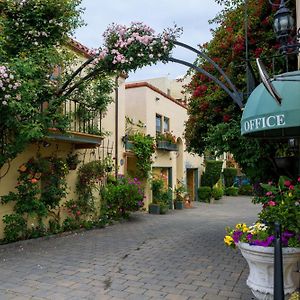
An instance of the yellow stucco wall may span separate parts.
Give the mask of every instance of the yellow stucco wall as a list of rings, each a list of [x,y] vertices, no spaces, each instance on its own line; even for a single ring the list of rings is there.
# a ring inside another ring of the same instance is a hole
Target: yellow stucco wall
[[[145,133],[155,137],[156,135],[156,130],[155,117],[157,113],[170,119],[170,131],[182,142],[178,152],[157,150],[153,156],[153,168],[157,167],[172,168],[172,184],[173,189],[175,188],[177,179],[186,181],[187,177],[186,169],[198,169],[198,179],[202,171],[202,167],[203,159],[197,155],[191,155],[185,151],[185,141],[183,136],[184,128],[184,123],[188,117],[186,108],[183,107],[172,101],[167,97],[148,86],[140,86],[132,88],[126,88],[126,115],[133,119],[134,122],[141,121],[146,124]],[[152,78],[149,82],[152,85],[156,84],[155,88],[172,87],[171,83],[168,86],[166,78],[162,78],[160,83],[160,79],[153,80]],[[147,196],[147,202],[151,198],[151,194]],[[180,88],[177,89],[179,92]]]

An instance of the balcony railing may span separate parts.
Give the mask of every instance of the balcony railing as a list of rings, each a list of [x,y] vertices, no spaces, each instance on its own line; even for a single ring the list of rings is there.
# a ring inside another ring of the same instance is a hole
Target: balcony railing
[[[48,138],[56,139],[73,143],[78,144],[82,144],[76,148],[85,148],[94,147],[100,144],[102,139],[101,122],[102,118],[102,114],[94,111],[85,105],[76,101],[72,100],[66,100],[61,107],[61,112],[63,116],[67,117],[68,121],[68,125],[65,133],[63,133],[57,129],[57,125],[55,121],[53,122],[52,127],[49,132]],[[41,112],[45,111],[48,107],[48,103],[44,102],[41,108]]]
[[[178,151],[178,147],[177,144],[167,141],[158,141],[157,144],[157,149],[161,150],[170,151]]]

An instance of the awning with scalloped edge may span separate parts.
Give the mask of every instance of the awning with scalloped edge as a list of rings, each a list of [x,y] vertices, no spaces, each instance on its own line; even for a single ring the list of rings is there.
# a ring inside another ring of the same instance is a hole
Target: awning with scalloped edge
[[[245,136],[256,137],[268,137],[272,138],[291,137],[300,137],[300,71],[294,71],[276,76],[276,80],[272,81],[274,87],[282,98],[281,105],[271,96],[263,84],[260,84],[251,94],[244,109],[241,122],[241,134]]]

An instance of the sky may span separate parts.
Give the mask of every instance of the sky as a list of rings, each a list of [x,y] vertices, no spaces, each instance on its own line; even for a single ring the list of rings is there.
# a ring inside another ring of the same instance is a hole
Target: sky
[[[176,24],[183,29],[183,34],[178,40],[195,48],[200,44],[207,42],[211,39],[211,34],[210,29],[214,27],[207,22],[214,17],[221,10],[221,6],[216,4],[214,0],[154,0],[147,1],[139,0],[82,0],[81,6],[85,8],[83,19],[87,25],[76,30],[74,37],[77,41],[90,48],[97,48],[103,43],[102,34],[111,23],[127,25],[134,21],[141,21],[153,28],[157,33],[162,32],[164,28],[172,27]],[[127,81],[142,80],[159,77],[168,77],[171,79],[182,77],[187,72],[187,67],[174,63],[170,62],[166,64],[159,63],[130,73]],[[187,50],[176,47],[173,51],[172,56],[176,58],[185,60],[192,63],[196,58],[195,54]]]

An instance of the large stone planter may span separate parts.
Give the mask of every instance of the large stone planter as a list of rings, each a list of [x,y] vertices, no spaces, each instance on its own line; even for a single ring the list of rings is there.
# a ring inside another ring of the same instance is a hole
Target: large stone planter
[[[238,246],[249,267],[249,275],[247,280],[247,284],[256,298],[260,300],[273,300],[274,274],[274,247],[252,246],[246,243],[239,243]],[[299,287],[299,273],[297,273],[297,262],[300,263],[300,248],[282,248],[283,260],[284,291],[285,299],[288,299],[289,295]]]

